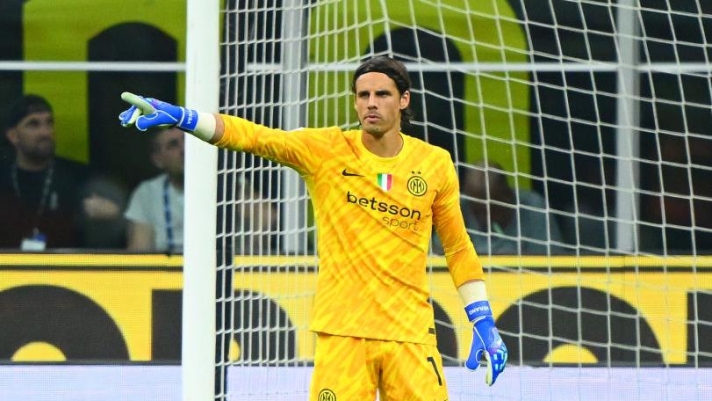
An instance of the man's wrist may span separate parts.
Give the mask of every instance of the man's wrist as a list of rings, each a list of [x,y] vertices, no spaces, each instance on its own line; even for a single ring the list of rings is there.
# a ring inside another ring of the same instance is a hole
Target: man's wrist
[[[477,301],[467,305],[465,308],[466,313],[470,322],[475,322],[484,318],[488,317],[492,317],[492,313],[490,305],[488,301]]]
[[[194,129],[190,133],[196,137],[206,142],[211,142],[215,134],[216,126],[216,118],[214,114],[202,112],[198,112],[196,117],[197,121]]]
[[[465,310],[468,316],[469,321],[473,322],[475,319],[480,318],[479,314],[485,311],[491,316],[492,315],[488,300],[488,296],[486,288],[485,282],[481,280],[473,280],[465,283],[458,287],[458,291],[462,300],[464,305],[466,305]]]
[[[197,125],[199,121],[198,112],[195,110],[186,108],[182,108],[183,110],[181,117],[181,120],[177,123],[177,127],[184,131],[193,133],[196,129]]]

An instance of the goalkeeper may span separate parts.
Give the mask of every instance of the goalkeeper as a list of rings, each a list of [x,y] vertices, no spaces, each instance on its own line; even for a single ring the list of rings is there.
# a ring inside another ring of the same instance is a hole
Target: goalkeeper
[[[466,366],[474,371],[483,358],[486,362],[485,383],[492,385],[507,363],[507,349],[497,331],[489,303],[481,264],[464,225],[459,200],[459,187],[455,167],[447,151],[401,133],[401,125],[410,121],[410,82],[405,65],[391,58],[378,56],[362,63],[355,71],[352,82],[355,109],[361,129],[345,131],[337,127],[302,129],[288,132],[263,126],[238,117],[196,111],[128,93],[121,95],[131,106],[119,116],[122,126],[134,126],[143,131],[156,126],[175,126],[215,146],[254,154],[294,168],[305,181],[313,203],[318,235],[319,272],[311,328],[317,335],[316,352],[309,399],[374,400],[378,391],[381,400],[447,400],[448,396],[441,358],[436,346],[434,315],[430,302],[426,266],[431,233],[434,227],[442,243],[450,274],[464,303],[467,316],[473,324],[473,340]]]

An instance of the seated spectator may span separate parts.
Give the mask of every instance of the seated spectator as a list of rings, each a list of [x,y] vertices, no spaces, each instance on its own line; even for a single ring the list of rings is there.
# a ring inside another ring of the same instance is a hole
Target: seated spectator
[[[579,254],[585,255],[602,254],[616,252],[615,232],[616,202],[615,192],[610,185],[606,185],[606,181],[614,180],[615,174],[615,166],[612,162],[593,159],[581,159],[575,163],[574,180],[571,184],[573,190],[573,199],[561,205],[558,219],[564,241]]]
[[[127,250],[142,252],[183,253],[184,191],[184,133],[175,127],[155,132],[152,140],[151,161],[162,173],[140,183],[131,195],[125,215],[128,222],[127,235]]]
[[[276,249],[275,234],[278,227],[277,210],[275,205],[263,197],[260,191],[256,189],[249,180],[241,179],[238,183],[236,196],[237,202],[235,207],[236,223],[235,230],[236,234],[236,253],[246,255],[271,255]]]
[[[605,217],[602,208],[594,206],[600,196],[599,194],[592,194],[588,197],[577,195],[577,201],[564,206],[559,219],[563,240],[577,249],[579,254],[597,254],[615,252],[615,227],[613,219]],[[609,214],[614,213],[613,209],[608,209]]]
[[[82,243],[84,248],[101,249],[124,249],[126,245],[126,221],[122,212],[126,206],[128,195],[128,190],[124,183],[110,179],[103,175],[91,174],[82,189],[83,209],[86,217],[83,226],[83,236]],[[109,215],[106,210],[113,210]]]
[[[55,156],[55,143],[54,114],[51,106],[47,100],[37,95],[24,95],[13,105],[7,118],[4,133],[13,150],[11,155],[0,159],[0,242],[0,248],[39,251],[52,248],[69,248],[84,247],[84,230],[87,222],[99,220],[112,220],[120,216],[120,205],[115,201],[95,192],[88,199],[83,196],[89,173],[85,165]]]
[[[564,252],[560,246],[562,239],[561,232],[556,220],[549,215],[546,200],[539,194],[529,190],[512,188],[508,183],[506,175],[500,164],[480,162],[464,173],[461,191],[462,197],[461,206],[465,223],[478,254],[537,255],[555,254]]]

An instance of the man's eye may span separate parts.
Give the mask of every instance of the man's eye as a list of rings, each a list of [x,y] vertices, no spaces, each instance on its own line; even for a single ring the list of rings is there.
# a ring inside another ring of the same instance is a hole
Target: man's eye
[[[178,139],[174,139],[166,143],[165,148],[166,149],[171,150],[180,147],[180,143]]]

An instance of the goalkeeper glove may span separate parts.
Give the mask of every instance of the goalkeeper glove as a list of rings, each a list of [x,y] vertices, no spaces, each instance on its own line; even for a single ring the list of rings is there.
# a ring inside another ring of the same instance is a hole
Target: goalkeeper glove
[[[484,355],[487,371],[485,377],[485,382],[490,386],[495,382],[499,374],[503,372],[508,358],[508,351],[495,326],[495,322],[488,301],[478,301],[468,305],[465,309],[469,319],[473,324],[473,339],[469,356],[465,364],[468,369],[475,371]]]
[[[182,130],[190,133],[194,132],[198,123],[198,113],[194,110],[174,105],[155,99],[142,97],[129,92],[123,92],[121,98],[132,106],[119,115],[119,120],[124,127],[134,126],[141,131],[145,131],[150,128],[157,127],[177,127]]]

